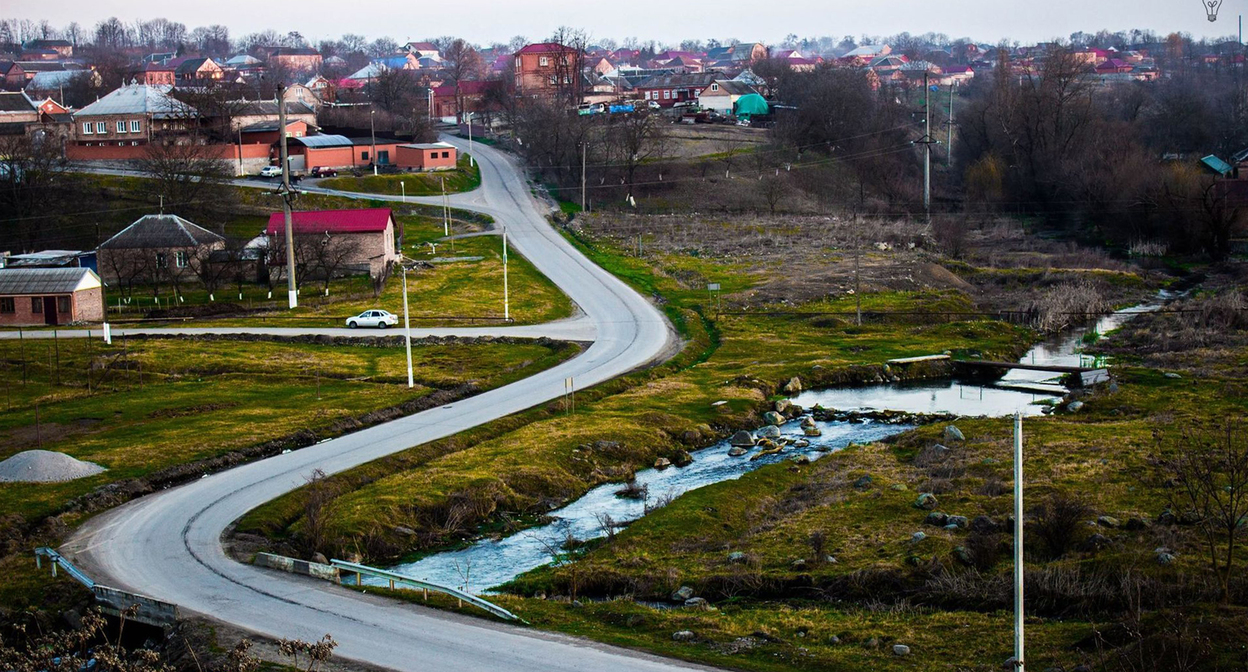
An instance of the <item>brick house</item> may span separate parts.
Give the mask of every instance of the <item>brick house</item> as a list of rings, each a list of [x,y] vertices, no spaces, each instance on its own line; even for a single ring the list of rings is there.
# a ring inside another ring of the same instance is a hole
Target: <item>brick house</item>
[[[56,54],[56,58],[69,58],[73,57],[74,47],[71,41],[60,39],[40,39],[31,41],[26,44],[26,49],[31,50],[51,51]]]
[[[400,257],[395,244],[395,225],[391,210],[387,208],[366,209],[306,211],[292,212],[292,230],[296,237],[316,237],[318,242],[340,238],[349,244],[350,255],[343,265],[346,270],[367,270],[372,277],[382,276],[389,265],[398,261]],[[265,233],[269,241],[269,250],[283,249],[285,230],[283,213],[277,212],[271,214]],[[284,263],[284,259],[275,259],[271,263]]]
[[[525,46],[514,54],[515,87],[519,93],[527,95],[544,95],[553,93],[564,87],[573,86],[574,78],[579,77],[581,55],[577,50],[555,43],[538,43]]]
[[[11,90],[15,90],[23,88],[26,84],[28,80],[24,69],[17,63],[11,60],[0,60],[0,84],[4,89]]]
[[[693,73],[658,74],[648,78],[636,85],[636,92],[646,101],[656,101],[661,107],[669,107],[680,102],[697,101],[702,91],[709,87],[716,79],[722,77],[722,74],[711,72]]]
[[[0,134],[9,135],[21,135],[39,122],[39,112],[36,104],[22,91],[16,92],[0,92]]]
[[[457,84],[446,84],[432,88],[433,98],[434,116],[438,118],[449,118],[453,117],[458,121],[462,121],[461,113],[478,112],[484,109],[484,98],[489,87],[498,83],[488,81],[462,81]]]
[[[101,279],[88,268],[0,268],[0,325],[15,326],[52,325],[102,321],[104,317],[104,299]]]
[[[145,84],[157,86],[174,86],[176,82],[176,67],[165,63],[148,63],[143,70],[143,80]]]
[[[220,81],[224,76],[224,69],[209,57],[199,57],[197,58],[180,58],[169,61],[169,65],[174,66],[176,81],[181,84],[189,84],[208,81]]]
[[[302,137],[296,137],[288,139],[288,155],[292,171],[305,171],[317,167],[346,168],[371,166],[374,162],[381,166],[394,164],[399,144],[398,140],[378,138],[374,144],[371,137],[353,138],[335,134],[321,134]],[[276,158],[276,147],[273,156]]]
[[[194,261],[205,258],[214,251],[224,249],[226,241],[223,237],[176,215],[158,214],[143,216],[101,244],[97,250],[97,269],[111,283],[131,284],[136,281],[154,280],[161,281],[175,277],[192,278]]]
[[[394,163],[404,169],[427,171],[454,170],[457,166],[458,154],[454,146],[444,142],[436,143],[421,143],[398,145]]]
[[[147,144],[159,134],[183,132],[198,124],[198,113],[194,108],[170,96],[168,88],[141,84],[130,84],[121,87],[74,113],[76,142],[81,146],[137,146]]]
[[[276,100],[265,100],[263,101],[246,101],[239,105],[231,118],[232,131],[262,123],[277,123],[280,115]],[[306,103],[292,101],[287,98],[286,113],[287,122],[302,121],[310,127],[316,127],[316,110]]]
[[[272,67],[283,68],[292,72],[311,73],[320,72],[322,65],[322,55],[313,48],[300,48],[280,47],[272,50],[267,61]]]

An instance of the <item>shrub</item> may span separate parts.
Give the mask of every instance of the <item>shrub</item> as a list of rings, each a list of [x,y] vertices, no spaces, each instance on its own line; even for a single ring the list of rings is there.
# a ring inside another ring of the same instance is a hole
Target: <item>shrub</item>
[[[1059,492],[1051,495],[1033,510],[1030,537],[1039,539],[1048,558],[1055,559],[1062,557],[1072,548],[1079,539],[1085,521],[1091,512],[1090,506],[1072,495]]]

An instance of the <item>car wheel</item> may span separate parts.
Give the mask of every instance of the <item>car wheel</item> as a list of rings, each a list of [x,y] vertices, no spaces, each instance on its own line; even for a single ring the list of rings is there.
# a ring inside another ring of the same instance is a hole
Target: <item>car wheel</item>
[[[357,322],[353,321],[349,321],[348,323],[348,327],[352,329],[354,329],[358,327]]]
[[[385,329],[389,326],[388,325],[385,321],[381,321],[380,323],[379,321],[378,328],[381,329]]]

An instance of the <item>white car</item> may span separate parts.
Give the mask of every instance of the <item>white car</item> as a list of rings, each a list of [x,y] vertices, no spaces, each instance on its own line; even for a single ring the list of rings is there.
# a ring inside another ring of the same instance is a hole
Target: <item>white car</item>
[[[259,176],[263,178],[267,178],[280,177],[282,174],[282,169],[278,166],[266,166],[260,171]]]
[[[349,328],[366,327],[375,327],[379,329],[383,329],[397,324],[397,316],[385,310],[368,310],[357,316],[351,317],[346,320],[346,324]]]

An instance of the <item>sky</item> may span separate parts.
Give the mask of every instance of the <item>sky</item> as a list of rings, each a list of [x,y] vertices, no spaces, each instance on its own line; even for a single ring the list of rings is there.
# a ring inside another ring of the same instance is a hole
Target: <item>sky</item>
[[[456,35],[476,43],[507,42],[516,34],[537,41],[561,25],[586,29],[593,38],[623,39],[630,36],[674,44],[686,38],[778,42],[791,33],[804,37],[936,32],[991,43],[1003,38],[1028,43],[1067,36],[1076,31],[1151,29],[1162,34],[1181,30],[1197,37],[1234,35],[1238,30],[1238,14],[1248,9],[1247,0],[1225,0],[1215,24],[1207,21],[1202,0],[951,0],[786,0],[779,2],[724,0],[595,2],[588,0],[454,0],[447,2],[396,2],[392,0],[301,0],[297,3],[226,0],[196,3],[170,3],[165,0],[129,0],[125,3],[78,0],[62,0],[52,3],[11,3],[0,16],[48,20],[58,27],[75,20],[86,29],[112,14],[125,21],[162,17],[194,26],[224,23],[234,37],[269,28],[284,33],[295,29],[313,42],[351,32],[374,38],[387,35],[401,42],[443,35]]]

